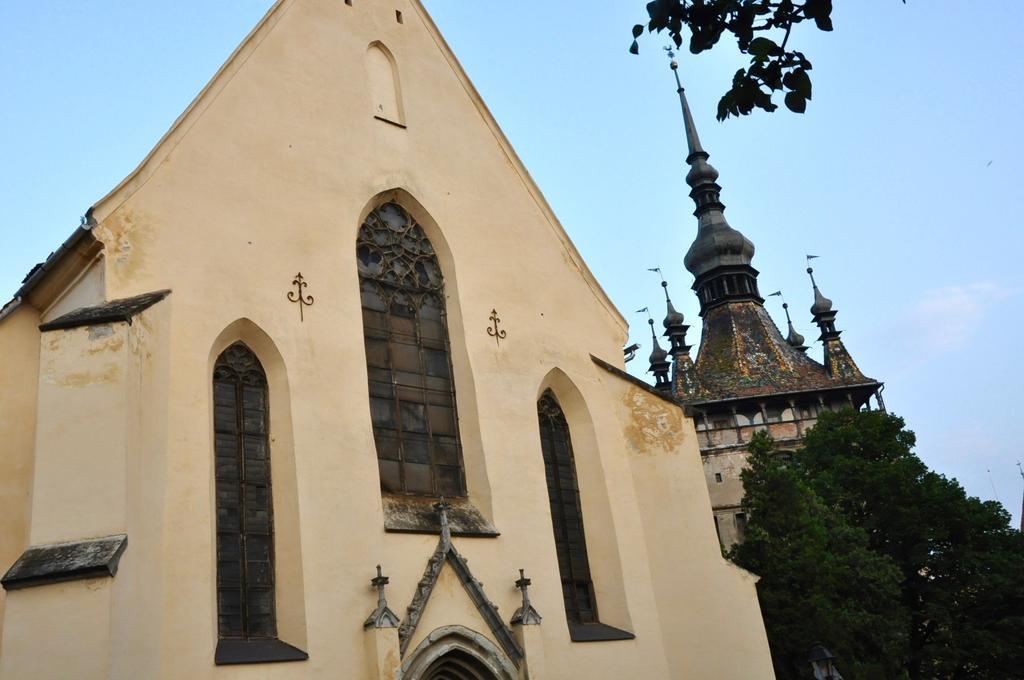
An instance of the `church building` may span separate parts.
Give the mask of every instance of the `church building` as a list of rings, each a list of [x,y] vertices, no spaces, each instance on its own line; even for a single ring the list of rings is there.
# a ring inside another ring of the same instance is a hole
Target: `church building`
[[[177,679],[562,680],[573,678],[756,680],[774,677],[753,576],[721,557],[705,475],[713,448],[739,445],[752,424],[782,419],[799,429],[805,407],[864,398],[874,390],[842,348],[827,303],[818,314],[829,358],[825,369],[779,338],[757,292],[750,242],[724,224],[713,171],[692,132],[690,162],[701,233],[686,259],[702,301],[706,336],[695,365],[687,360],[682,317],[670,317],[675,394],[651,386],[623,372],[627,323],[602,290],[418,0],[278,0],[140,165],[88,210],[81,226],[28,275],[0,312],[0,583],[0,679]],[[743,323],[742,347],[725,329]],[[713,464],[731,475],[729,452]],[[749,351],[758,342],[771,357]]]
[[[811,266],[807,268],[814,295],[810,313],[819,331],[824,354],[822,364],[808,357],[804,338],[793,327],[787,302],[783,304],[789,330],[785,339],[767,312],[757,281],[758,272],[752,265],[754,244],[726,221],[717,170],[708,163],[709,155],[703,148],[673,59],[671,63],[682,108],[690,169],[686,177],[696,209],[698,232],[683,261],[694,278],[693,288],[699,300],[702,331],[696,362],[690,358],[686,335],[689,328],[682,314],[675,309],[663,280],[667,310],[663,324],[670,349],[662,350],[652,329],[650,368],[656,388],[685,405],[697,432],[717,533],[724,549],[742,540],[747,517],[742,509],[743,489],[740,474],[747,462],[749,441],[757,431],[767,430],[782,450],[795,449],[822,410],[872,408],[884,409],[883,384],[864,375],[846,349],[835,324],[837,309],[818,289]]]

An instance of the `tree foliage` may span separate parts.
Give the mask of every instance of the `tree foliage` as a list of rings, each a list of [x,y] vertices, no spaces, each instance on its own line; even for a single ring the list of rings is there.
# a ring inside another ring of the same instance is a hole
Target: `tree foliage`
[[[733,548],[730,558],[760,576],[758,590],[777,678],[783,680],[806,677],[806,656],[811,646],[820,641],[843,652],[845,663],[841,671],[847,680],[899,677],[900,657],[907,630],[906,614],[900,602],[901,573],[891,559],[870,549],[867,532],[848,523],[842,514],[825,505],[791,463],[776,455],[772,441],[760,432],[751,445],[750,468],[742,473],[746,495],[743,506],[750,518],[744,542]]]
[[[961,679],[1024,678],[1024,536],[1010,527],[1008,514],[999,504],[968,497],[958,482],[930,471],[913,452],[914,436],[899,418],[884,413],[846,411],[822,414],[816,426],[806,434],[803,447],[787,462],[770,455],[770,443],[761,442],[744,477],[748,515],[747,541],[731,554],[740,565],[765,575],[758,587],[776,663],[820,640],[842,657],[840,668],[847,679],[862,677],[953,678]],[[812,559],[794,562],[793,567],[817,572],[790,577],[812,585],[798,590],[781,577],[794,555],[828,549],[818,565]],[[866,630],[872,625],[884,625],[869,615],[884,613],[883,618],[903,629]],[[898,573],[898,593],[887,591],[885,574]],[[833,580],[847,569],[856,586]],[[822,544],[821,527],[826,527],[831,542]],[[825,592],[811,598],[820,583]],[[828,623],[837,616],[842,623]]]
[[[802,114],[812,96],[812,83],[809,75],[812,65],[803,52],[789,48],[791,33],[798,24],[811,21],[821,31],[832,31],[833,0],[654,0],[646,5],[649,20],[646,25],[638,24],[633,27],[633,41],[629,52],[638,53],[638,40],[646,28],[651,33],[668,32],[676,47],[681,47],[689,31],[688,45],[690,52],[696,54],[712,49],[726,32],[735,37],[739,51],[750,57],[750,65],[736,71],[730,87],[719,101],[717,117],[721,121],[731,115],[747,115],[757,108],[770,112],[777,109],[772,96],[781,91],[786,108]]]

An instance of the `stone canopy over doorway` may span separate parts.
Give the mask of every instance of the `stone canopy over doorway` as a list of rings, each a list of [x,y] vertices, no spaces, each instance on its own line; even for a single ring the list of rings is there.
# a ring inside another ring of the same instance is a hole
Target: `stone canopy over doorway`
[[[403,664],[398,676],[402,680],[517,680],[519,675],[514,667],[493,642],[480,633],[458,625],[450,625],[433,630],[417,647]]]
[[[498,680],[497,676],[474,656],[460,650],[452,650],[434,661],[422,676],[423,680]]]

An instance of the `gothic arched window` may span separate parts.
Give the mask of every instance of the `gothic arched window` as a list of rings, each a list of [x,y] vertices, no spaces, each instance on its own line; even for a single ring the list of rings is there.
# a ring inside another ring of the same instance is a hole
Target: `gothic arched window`
[[[466,494],[446,317],[443,277],[434,251],[422,228],[403,207],[389,201],[370,213],[359,230],[357,248],[371,413],[382,488],[386,492],[439,496],[462,496]]]
[[[597,623],[596,600],[589,567],[580,499],[573,452],[568,425],[563,412],[551,390],[546,390],[538,402],[539,427],[556,549],[566,613],[570,624]]]
[[[268,431],[268,391],[265,371],[255,355],[244,343],[237,342],[226,349],[217,359],[213,373],[217,547],[217,588],[218,632],[221,639],[247,640],[276,638],[274,559],[274,540]]]

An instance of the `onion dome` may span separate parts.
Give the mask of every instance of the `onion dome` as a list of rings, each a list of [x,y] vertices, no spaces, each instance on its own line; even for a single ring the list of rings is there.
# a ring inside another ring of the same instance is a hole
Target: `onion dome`
[[[813,276],[813,268],[809,267],[806,270],[810,277],[812,282],[814,297],[814,303],[810,309],[811,313],[815,316],[831,312],[833,304],[831,300],[822,295],[817,285]]]
[[[683,325],[685,321],[684,315],[675,309],[670,299],[667,298],[667,313],[663,323],[667,333],[672,328],[676,326]],[[664,282],[662,286],[668,286]]]
[[[724,205],[720,199],[721,187],[716,183],[720,173],[708,162],[709,154],[702,147],[684,90],[678,78],[678,64],[673,58],[670,65],[675,75],[684,119],[684,126],[689,151],[686,162],[691,166],[685,180],[691,188],[690,195],[696,205],[695,214],[698,218],[698,235],[685,256],[684,263],[687,269],[697,277],[719,266],[726,265],[750,265],[755,250],[753,243],[741,233],[730,226],[724,216]]]
[[[787,344],[796,349],[802,352],[806,351],[809,348],[804,344],[805,338],[794,329],[788,310],[788,303],[783,302],[783,306],[786,314],[788,327],[788,334],[786,338]]]
[[[660,347],[655,333],[653,328],[654,322],[652,318],[649,322],[651,328],[653,349],[649,357],[649,361],[652,367],[650,372],[654,372],[654,365],[657,363],[665,362],[669,353]]]

